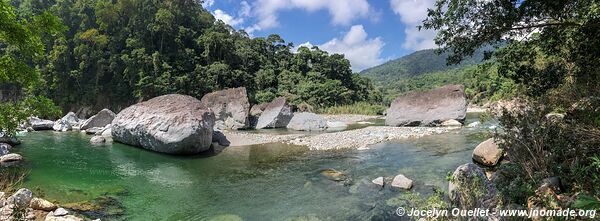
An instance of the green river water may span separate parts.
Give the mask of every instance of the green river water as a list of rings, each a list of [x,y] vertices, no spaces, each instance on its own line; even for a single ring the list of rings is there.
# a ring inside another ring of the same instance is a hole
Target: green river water
[[[479,129],[465,128],[444,134],[378,144],[369,150],[319,151],[310,151],[304,147],[279,144],[272,144],[241,147],[229,147],[219,154],[187,157],[164,155],[117,143],[93,145],[88,142],[91,136],[76,132],[35,132],[22,135],[23,144],[12,150],[23,155],[30,173],[24,185],[32,190],[37,195],[64,205],[70,203],[80,204],[87,201],[102,202],[108,206],[99,212],[89,212],[84,214],[104,220],[237,220],[228,218],[239,218],[246,220],[392,220],[400,218],[394,216],[395,207],[385,202],[404,193],[386,188],[379,190],[369,185],[370,181],[378,176],[391,177],[401,173],[416,181],[412,192],[429,193],[434,188],[447,189],[446,174],[460,165],[471,161],[470,157],[474,147],[488,137],[485,123]],[[321,175],[320,170],[331,168],[347,173],[352,179],[345,182],[330,181]],[[466,123],[477,119],[471,115]]]

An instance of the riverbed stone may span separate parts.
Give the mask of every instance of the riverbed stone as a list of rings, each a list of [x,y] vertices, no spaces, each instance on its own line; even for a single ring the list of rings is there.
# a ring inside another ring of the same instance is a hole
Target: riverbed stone
[[[15,146],[20,144],[21,142],[14,136],[9,135],[1,131],[0,132],[0,143],[6,143],[12,146]]]
[[[215,117],[212,111],[195,98],[188,95],[170,94],[153,98],[149,100],[131,106],[123,110],[117,115],[112,123],[112,136],[115,141],[159,152],[171,154],[196,154],[207,150],[211,147],[212,141],[213,129]]]
[[[29,120],[29,124],[33,129],[37,131],[44,130],[52,130],[54,125],[54,121],[43,119],[41,119],[37,117],[30,117]]]
[[[466,117],[467,103],[466,96],[464,92],[464,86],[460,85],[449,85],[424,92],[410,92],[395,99],[388,110],[386,115],[385,124],[391,126],[438,126],[443,122],[447,120],[453,119],[459,122],[464,122]]]
[[[413,181],[405,176],[401,174],[399,174],[393,178],[391,185],[393,187],[402,189],[407,190],[411,189],[413,185]]]
[[[93,116],[83,122],[80,127],[81,130],[87,130],[90,128],[96,127],[100,127],[102,128],[111,123],[115,117],[115,113],[108,109],[103,109]]]
[[[29,207],[35,210],[52,211],[58,208],[57,207],[54,203],[53,203],[41,198],[33,197],[35,198],[32,198],[29,204]]]
[[[382,177],[378,177],[374,179],[371,182],[376,185],[380,187],[384,187],[384,178]]]
[[[268,104],[260,116],[256,125],[256,129],[271,128],[281,128],[286,127],[293,116],[292,107],[289,105],[284,97],[278,97]]]
[[[499,161],[503,154],[503,150],[499,148],[493,138],[491,138],[484,141],[477,146],[474,150],[472,156],[473,160],[486,166],[495,166]]]
[[[0,156],[2,156],[10,153],[10,151],[12,148],[12,146],[6,143],[0,143]]]
[[[93,128],[89,128],[85,130],[86,135],[87,134],[94,135],[100,133],[101,133],[106,129],[103,127],[91,127]]]
[[[2,156],[0,156],[0,163],[15,162],[23,160],[22,156],[18,154],[14,153],[10,153]]]
[[[495,208],[498,202],[497,190],[493,183],[488,179],[482,169],[473,163],[468,163],[458,167],[453,173],[450,181],[448,190],[449,194],[449,199],[453,206],[464,209],[483,208],[489,208],[487,209]]]
[[[233,130],[246,128],[249,124],[248,119],[250,109],[250,105],[248,99],[247,92],[245,87],[238,87],[240,88],[235,88],[218,91],[207,94],[202,97],[201,102],[212,110],[215,115],[215,125],[216,129],[233,129]]]
[[[339,121],[327,121],[327,124],[328,130],[342,130],[348,127],[348,126],[345,122]]]
[[[321,175],[322,175],[326,178],[333,181],[343,181],[348,179],[348,175],[340,171],[333,169],[330,168],[328,169],[321,170]]]
[[[299,113],[295,113],[286,127],[289,129],[300,131],[322,131],[327,129],[327,121],[322,117],[316,114],[307,112],[303,112]]]

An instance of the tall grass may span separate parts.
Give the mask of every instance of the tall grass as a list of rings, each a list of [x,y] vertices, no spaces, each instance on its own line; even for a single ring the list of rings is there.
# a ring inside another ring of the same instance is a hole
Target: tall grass
[[[317,112],[321,114],[350,114],[371,115],[382,115],[387,108],[385,106],[377,104],[373,104],[366,102],[357,102],[357,103],[346,105],[341,105],[318,109]]]
[[[0,191],[9,194],[7,193],[12,193],[16,191],[22,184],[25,179],[29,173],[29,170],[27,169],[16,167],[8,167],[6,168],[0,168]]]

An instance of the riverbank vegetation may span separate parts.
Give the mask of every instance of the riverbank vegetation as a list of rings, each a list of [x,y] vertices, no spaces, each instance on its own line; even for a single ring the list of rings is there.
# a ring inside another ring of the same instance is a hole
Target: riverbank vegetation
[[[448,61],[452,64],[457,63],[487,45],[502,45],[492,53],[498,74],[520,85],[519,99],[514,101],[512,107],[501,114],[500,123],[504,130],[496,136],[502,140],[500,146],[507,150],[507,157],[521,172],[512,174],[515,188],[510,189],[514,193],[503,195],[511,201],[527,207],[530,203],[538,203],[536,199],[554,207],[567,207],[574,205],[598,205],[600,190],[598,177],[589,175],[599,173],[597,157],[600,153],[600,137],[598,133],[600,125],[600,80],[600,57],[598,53],[600,42],[597,37],[600,33],[600,17],[598,11],[599,1],[476,1],[437,0],[436,8],[429,11],[429,17],[424,21],[423,28],[437,30],[436,44],[445,46],[440,51],[451,52]],[[559,177],[561,187],[555,192],[573,200],[565,204],[555,202],[554,198],[532,193],[550,177]]]
[[[67,29],[58,37],[49,36],[45,58],[39,62],[40,72],[46,86],[37,88],[36,93],[48,96],[65,111],[86,107],[97,109],[107,108],[118,110],[130,104],[157,96],[172,93],[187,94],[199,98],[207,93],[225,88],[246,87],[252,103],[267,102],[278,96],[284,96],[293,104],[307,103],[316,108],[350,104],[360,101],[377,102],[381,97],[369,80],[352,72],[349,61],[339,54],[330,54],[317,48],[302,47],[295,51],[294,46],[275,34],[265,37],[252,38],[243,30],[237,30],[216,19],[195,0],[176,1],[123,0],[31,1],[12,1],[21,16],[46,12],[57,16]]]

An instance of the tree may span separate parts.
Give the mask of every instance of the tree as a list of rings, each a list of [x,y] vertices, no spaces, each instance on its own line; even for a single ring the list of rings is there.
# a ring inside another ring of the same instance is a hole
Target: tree
[[[32,64],[40,61],[45,53],[45,46],[42,40],[45,35],[50,35],[55,36],[61,31],[62,27],[57,17],[45,12],[31,17],[19,15],[14,7],[5,0],[0,0],[0,42],[0,85],[14,85],[15,90],[20,90],[16,93],[20,95],[22,89],[24,96],[0,102],[0,132],[10,134],[14,134],[18,124],[22,122],[31,115],[50,116],[56,115],[57,111],[51,101],[43,97],[34,95],[35,87],[42,87],[43,83],[41,80],[39,69]]]

